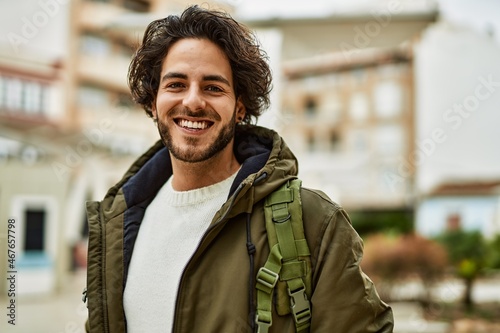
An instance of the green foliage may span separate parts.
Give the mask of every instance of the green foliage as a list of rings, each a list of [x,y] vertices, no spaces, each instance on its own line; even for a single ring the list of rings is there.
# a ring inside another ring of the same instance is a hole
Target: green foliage
[[[488,252],[487,263],[487,267],[491,269],[500,269],[500,235],[497,235],[492,241],[488,242]]]
[[[387,233],[388,232],[398,234],[407,234],[412,232],[414,227],[414,218],[412,210],[364,210],[362,211],[353,211],[349,213],[353,226],[362,237],[370,234],[383,232]]]
[[[475,279],[482,273],[487,264],[488,246],[482,235],[479,231],[473,231],[456,230],[449,231],[437,238],[447,249],[450,261],[454,266],[456,275],[464,280],[465,288],[463,302],[468,310],[473,310],[472,290]]]
[[[480,270],[477,263],[475,261],[468,259],[463,259],[458,265],[458,275],[466,279],[472,279],[477,275]]]
[[[446,247],[450,261],[455,267],[458,276],[465,279],[473,279],[479,275],[486,264],[486,259],[488,251],[487,245],[479,231],[472,231],[457,230],[447,232],[436,239],[442,243]]]

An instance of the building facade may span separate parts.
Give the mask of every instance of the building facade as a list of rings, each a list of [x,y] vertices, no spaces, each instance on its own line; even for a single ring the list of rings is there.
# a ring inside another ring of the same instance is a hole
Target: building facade
[[[406,49],[388,50],[368,50],[361,52],[357,58],[347,62],[338,54],[334,54],[322,63],[317,62],[306,66],[290,65],[284,68],[283,114],[286,124],[281,131],[301,160],[300,176],[313,186],[322,188],[334,199],[350,210],[382,208],[389,209],[404,207],[411,201],[413,176],[394,179],[401,156],[407,155],[412,148],[414,103],[413,88],[413,64],[411,51]]]
[[[16,224],[16,268],[18,272],[18,296],[48,294],[59,291],[67,272],[85,265],[86,232],[85,201],[102,199],[107,189],[120,179],[133,160],[159,138],[152,120],[132,101],[127,84],[128,66],[135,49],[140,44],[146,25],[154,19],[180,12],[188,5],[188,1],[132,0],[82,0],[70,1],[54,0],[40,1],[30,0],[15,3],[8,9],[0,12],[0,26],[7,34],[0,36],[0,216],[1,220],[0,245],[3,253],[7,253],[7,220],[14,220]],[[8,260],[4,255],[0,260],[0,274],[5,277]],[[0,295],[7,295],[8,280],[0,283]]]
[[[274,31],[280,34],[281,66],[273,71],[279,84],[278,114],[274,126],[284,137],[299,159],[299,176],[306,186],[320,188],[349,211],[355,226],[361,233],[392,228],[404,231],[413,230],[415,197],[415,167],[409,162],[415,147],[415,96],[414,49],[423,31],[437,20],[438,12],[434,2],[406,1],[398,2],[382,1],[363,4],[352,11],[332,4],[325,11],[309,16],[294,15],[259,18],[248,18],[248,23],[260,31]]]

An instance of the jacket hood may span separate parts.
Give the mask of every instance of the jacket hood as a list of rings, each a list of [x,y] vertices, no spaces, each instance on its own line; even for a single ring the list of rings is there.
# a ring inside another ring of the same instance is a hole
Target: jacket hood
[[[242,211],[250,212],[255,202],[258,202],[274,191],[284,183],[297,177],[298,169],[298,164],[296,158],[284,141],[275,131],[261,127],[251,126],[240,126],[235,136],[234,152],[237,159],[242,165],[231,188],[229,195],[237,194],[237,196],[246,198],[246,207],[243,207],[243,203],[237,200],[235,208],[240,206]],[[236,192],[240,186],[241,193],[238,195]],[[243,195],[251,189],[251,194]],[[242,213],[239,209],[234,209],[238,213]]]

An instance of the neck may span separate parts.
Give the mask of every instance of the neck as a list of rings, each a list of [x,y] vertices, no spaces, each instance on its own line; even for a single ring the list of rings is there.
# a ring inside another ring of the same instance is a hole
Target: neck
[[[219,154],[205,161],[195,163],[191,163],[178,160],[171,155],[173,173],[174,177],[172,183],[173,189],[177,191],[187,191],[212,185],[222,181],[228,178],[232,175],[239,169],[240,165],[231,149],[227,149]]]

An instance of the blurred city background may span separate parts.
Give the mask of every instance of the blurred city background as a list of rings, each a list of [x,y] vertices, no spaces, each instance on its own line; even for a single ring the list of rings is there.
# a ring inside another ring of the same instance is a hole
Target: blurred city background
[[[347,1],[317,0],[301,1],[223,0],[197,2],[213,8],[222,8],[255,30],[270,59],[274,77],[271,107],[258,123],[278,130],[300,160],[300,176],[306,186],[321,189],[348,210],[354,226],[365,242],[363,268],[374,280],[382,297],[394,307],[397,333],[426,332],[500,332],[500,0],[363,0]],[[80,296],[85,285],[86,243],[85,201],[102,199],[109,187],[119,180],[132,161],[158,139],[152,120],[131,101],[126,81],[127,67],[149,21],[179,12],[196,1],[172,0],[0,0],[0,310],[0,332],[54,333],[82,332],[87,310]],[[12,267],[17,272],[15,277],[16,326],[9,324],[9,311]],[[9,232],[15,232],[15,258],[8,257]]]

